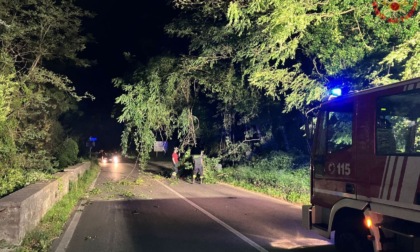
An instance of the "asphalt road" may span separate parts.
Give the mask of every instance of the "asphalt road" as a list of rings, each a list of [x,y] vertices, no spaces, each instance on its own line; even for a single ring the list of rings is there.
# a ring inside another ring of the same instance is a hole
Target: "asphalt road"
[[[301,227],[301,210],[300,206],[234,187],[220,184],[192,184],[187,180],[166,178],[160,175],[171,163],[159,162],[151,162],[147,168],[148,172],[139,172],[131,163],[109,164],[101,164],[101,172],[87,201],[82,204],[69,223],[65,232],[53,245],[53,251],[331,251],[335,251],[329,241]]]

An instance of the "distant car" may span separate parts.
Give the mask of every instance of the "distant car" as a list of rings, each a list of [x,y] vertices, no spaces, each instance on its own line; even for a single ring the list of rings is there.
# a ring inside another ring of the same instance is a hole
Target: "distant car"
[[[119,163],[120,159],[118,154],[107,153],[103,155],[101,159],[101,162],[106,163]]]

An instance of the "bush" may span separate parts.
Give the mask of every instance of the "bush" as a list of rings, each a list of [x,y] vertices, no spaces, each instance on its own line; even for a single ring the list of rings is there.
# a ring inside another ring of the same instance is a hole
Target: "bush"
[[[193,168],[193,156],[191,154],[191,149],[187,149],[185,153],[182,156],[180,160],[180,165],[179,169],[192,170]]]
[[[221,159],[219,158],[213,158],[205,156],[204,155],[204,160],[205,166],[207,170],[215,170],[213,171],[217,170],[217,165],[219,165],[221,161]]]
[[[22,169],[6,168],[0,168],[0,197],[2,197],[10,193],[11,193],[17,189],[22,188],[25,184],[25,179],[24,174]]]
[[[69,138],[67,138],[61,145],[58,152],[57,156],[60,168],[64,168],[77,163],[78,161],[78,157],[79,149],[77,143],[73,139]]]
[[[21,154],[21,167],[23,167],[28,171],[39,170],[46,173],[53,173],[55,172],[54,168],[56,168],[58,164],[55,160],[55,158],[50,155],[46,150],[35,150],[37,151],[30,152],[26,152]]]
[[[220,164],[220,158],[213,158],[205,156],[204,157],[204,175],[205,183],[215,183],[218,181],[218,177],[221,173],[218,171],[217,166],[218,165]]]
[[[305,158],[299,155],[297,156],[282,152],[274,152],[269,156],[257,161],[251,165],[244,165],[236,167],[225,168],[221,173],[209,173],[213,178],[222,181],[251,190],[260,192],[292,202],[299,203],[308,203],[310,195],[310,172],[307,165],[303,165]]]
[[[28,170],[13,168],[4,169],[6,168],[0,168],[0,198],[5,196],[18,190],[28,185],[41,181],[46,181],[54,178],[54,175],[44,173],[40,171],[34,170]]]
[[[253,168],[265,170],[275,170],[290,169],[294,167],[294,161],[295,157],[293,155],[280,151],[276,152],[272,152],[268,157],[259,160],[252,165]]]
[[[247,161],[249,157],[252,152],[252,149],[249,143],[245,142],[242,142],[234,143],[227,137],[225,140],[226,146],[224,150],[222,150],[221,158],[223,163],[243,163]]]

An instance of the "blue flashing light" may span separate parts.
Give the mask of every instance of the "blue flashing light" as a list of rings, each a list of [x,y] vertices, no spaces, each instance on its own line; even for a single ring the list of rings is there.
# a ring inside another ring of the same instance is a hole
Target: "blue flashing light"
[[[334,96],[341,96],[342,94],[342,90],[339,88],[335,88],[331,90],[331,94]]]
[[[90,137],[89,140],[90,142],[94,142],[98,139],[95,137]]]

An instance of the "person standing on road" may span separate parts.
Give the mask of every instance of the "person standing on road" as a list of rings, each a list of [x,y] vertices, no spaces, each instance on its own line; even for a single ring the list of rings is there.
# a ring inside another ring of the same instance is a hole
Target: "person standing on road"
[[[198,173],[200,176],[200,183],[201,185],[204,177],[204,150],[202,150],[199,156],[194,158],[194,168],[193,173],[192,184],[194,184],[196,179]]]
[[[173,152],[172,155],[173,168],[172,177],[174,177],[178,175],[179,160],[179,156],[178,154],[179,150],[178,147],[175,147]]]

